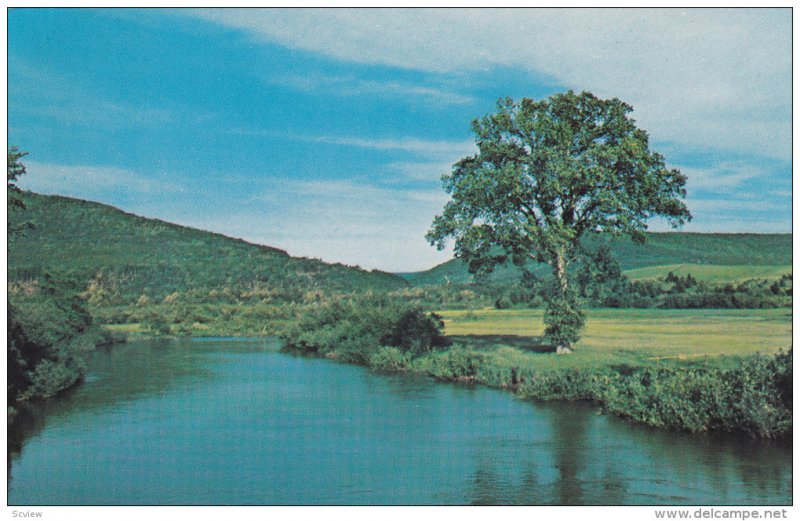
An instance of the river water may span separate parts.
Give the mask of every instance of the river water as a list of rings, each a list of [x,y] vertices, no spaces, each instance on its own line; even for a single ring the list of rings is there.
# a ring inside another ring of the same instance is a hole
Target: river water
[[[421,376],[375,374],[365,368],[280,353],[274,340],[208,339],[122,345],[92,356],[85,384],[29,413],[9,435],[9,505],[167,505],[520,504],[658,505],[669,504],[791,504],[791,446],[718,436],[690,435],[646,428],[600,414],[592,405],[571,403],[534,404],[517,400],[510,393],[478,387],[440,383]]]

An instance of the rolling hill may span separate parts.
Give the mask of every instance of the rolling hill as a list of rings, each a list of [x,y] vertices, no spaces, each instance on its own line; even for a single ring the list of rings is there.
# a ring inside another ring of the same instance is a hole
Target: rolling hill
[[[395,290],[406,287],[468,282],[473,278],[462,261],[455,259],[423,272],[395,274],[324,262],[314,259],[292,257],[284,251],[209,232],[137,216],[103,204],[59,196],[47,196],[25,191],[23,195],[27,209],[9,215],[12,222],[30,221],[34,226],[23,238],[10,240],[8,254],[8,277],[10,282],[34,279],[49,271],[68,274],[89,285],[104,287],[127,302],[144,294],[153,297],[163,297],[175,291],[194,290],[265,288],[292,298],[309,291],[342,292]],[[664,277],[670,270],[679,275],[690,273],[697,279],[713,282],[734,282],[751,278],[777,278],[792,271],[792,234],[737,234],[649,233],[646,245],[636,245],[628,241],[609,242],[597,237],[595,243],[607,242],[626,275],[635,281]],[[514,283],[520,279],[515,267],[500,267],[490,280],[500,283]],[[547,266],[536,268],[542,274],[550,272]]]
[[[665,276],[671,271],[680,275],[692,274],[695,278],[712,282],[733,282],[754,278],[777,278],[792,271],[792,234],[762,234],[684,233],[670,232],[666,233],[647,233],[648,241],[642,246],[628,241],[594,238],[593,244],[607,244],[626,275],[633,280],[647,280]],[[400,274],[414,286],[420,286],[468,282],[473,279],[464,262],[454,259],[426,271]],[[520,280],[517,268],[502,266],[489,279],[500,284]],[[549,274],[549,267],[541,266],[534,269],[538,274]]]
[[[292,257],[282,250],[254,244],[213,233],[137,216],[103,204],[59,196],[48,196],[27,192],[22,194],[27,208],[9,215],[13,222],[31,222],[33,226],[23,237],[10,240],[8,254],[8,277],[10,282],[36,279],[48,270],[66,274],[88,284],[100,285],[127,301],[142,295],[162,297],[176,291],[229,288],[240,291],[250,287],[264,288],[290,296],[309,291],[349,292],[367,290],[390,290],[406,287],[408,283],[396,275],[337,264],[330,264],[314,259]]]

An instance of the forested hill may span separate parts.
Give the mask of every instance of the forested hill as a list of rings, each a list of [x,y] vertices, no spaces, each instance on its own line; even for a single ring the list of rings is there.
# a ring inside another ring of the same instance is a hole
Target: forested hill
[[[310,291],[343,292],[398,289],[408,285],[402,278],[385,272],[364,270],[339,264],[328,264],[319,260],[292,257],[282,250],[253,244],[221,235],[133,215],[107,205],[59,196],[48,196],[27,192],[23,196],[27,209],[11,213],[12,222],[30,222],[34,226],[22,237],[9,243],[8,272],[10,282],[35,279],[47,272],[65,274],[125,302],[140,296],[162,297],[176,291],[197,289],[242,291],[249,288],[273,291],[291,299]]]
[[[619,262],[626,275],[633,279],[647,279],[666,275],[671,271],[680,274],[690,273],[697,278],[715,281],[731,281],[752,278],[777,278],[784,274],[792,272],[792,234],[765,234],[685,233],[670,232],[666,233],[648,233],[646,244],[636,245],[629,240],[610,241],[596,237],[590,247],[603,243],[608,245],[614,258]],[[412,285],[431,285],[467,282],[473,279],[464,262],[454,259],[426,271],[402,274]],[[516,268],[501,266],[490,279],[500,282],[519,281],[519,272]],[[535,270],[544,274],[550,272],[546,266]]]

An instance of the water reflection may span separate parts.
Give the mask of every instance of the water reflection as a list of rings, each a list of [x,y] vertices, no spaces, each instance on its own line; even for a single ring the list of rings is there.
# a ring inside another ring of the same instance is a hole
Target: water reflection
[[[590,449],[587,437],[591,416],[584,411],[574,407],[568,407],[556,414],[552,414],[552,409],[548,410],[550,414],[554,432],[555,442],[555,460],[560,476],[556,483],[556,503],[563,505],[579,505],[585,503],[584,492],[581,481],[582,475],[586,467]],[[602,453],[596,456],[602,457]]]
[[[587,504],[625,504],[627,500],[627,484],[614,453],[616,442],[612,439],[599,439],[592,408],[579,404],[545,404],[539,421],[535,426],[539,433],[546,433],[546,441],[519,445],[496,443],[489,446],[475,458],[475,473],[470,477],[470,504],[578,505]]]
[[[211,354],[218,354],[222,346],[226,353],[248,353],[275,349],[280,346],[276,339],[260,339],[232,341],[223,339],[185,339],[179,340],[157,339],[144,342],[135,342],[121,346],[101,347],[91,355],[88,364],[89,369],[82,384],[52,399],[24,404],[18,407],[18,413],[13,424],[8,427],[7,460],[7,469],[10,480],[12,460],[18,457],[25,442],[37,436],[49,422],[58,422],[60,418],[111,408],[119,404],[142,398],[166,393],[175,388],[207,380],[214,369],[201,362]],[[215,363],[221,362],[217,355]]]
[[[475,504],[591,505],[641,504],[645,505],[688,504],[734,505],[739,504],[789,504],[791,500],[791,444],[752,440],[720,435],[695,435],[654,429],[632,424],[618,418],[600,415],[592,405],[577,403],[536,404],[538,423],[535,428],[548,432],[548,442],[535,444],[526,451],[504,451],[499,441],[474,456],[474,471],[467,482],[469,490],[468,503]]]

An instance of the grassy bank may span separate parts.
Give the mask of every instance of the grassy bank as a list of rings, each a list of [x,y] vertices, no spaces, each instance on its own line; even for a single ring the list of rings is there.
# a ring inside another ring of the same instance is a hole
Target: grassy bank
[[[395,331],[411,342],[424,317],[416,312],[416,327],[404,328],[396,310],[382,309],[375,304],[351,303],[336,309],[328,307],[308,316],[284,336],[290,349],[331,357],[385,371],[406,371],[425,374],[444,380],[467,381],[510,390],[521,397],[534,400],[593,400],[608,412],[651,426],[696,432],[723,431],[764,438],[780,438],[792,435],[791,352],[781,352],[791,348],[791,318],[776,310],[737,312],[733,311],[591,310],[587,333],[572,356],[558,356],[530,332],[539,330],[541,317],[535,310],[513,311],[441,311],[446,339],[432,337],[429,328],[413,350],[390,340],[385,331]],[[377,322],[372,319],[377,313],[383,318]]]
[[[656,361],[670,360],[718,365],[736,362],[732,358],[760,353],[774,353],[791,348],[792,311],[784,309],[756,310],[731,310],[593,309],[587,311],[587,326],[572,357],[548,356],[546,346],[539,346],[540,341],[535,335],[543,330],[543,310],[458,310],[437,311],[444,321],[446,335],[477,349],[494,350],[508,347],[517,352],[520,363],[551,369],[579,367],[594,367],[621,364],[646,365]]]

